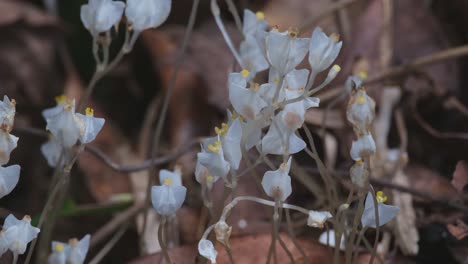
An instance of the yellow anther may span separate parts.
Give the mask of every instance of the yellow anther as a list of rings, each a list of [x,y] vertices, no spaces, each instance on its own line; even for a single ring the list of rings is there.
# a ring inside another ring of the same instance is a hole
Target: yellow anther
[[[340,35],[336,33],[332,33],[330,36],[330,40],[331,39],[336,42],[338,42],[340,39]]]
[[[378,191],[376,194],[376,198],[377,202],[382,203],[386,202],[388,198],[388,197],[384,195],[383,191]]]
[[[87,107],[85,111],[86,115],[89,116],[94,116],[94,110],[92,108],[88,107]]]
[[[225,136],[227,133],[228,129],[228,125],[226,123],[222,123],[221,126],[221,128],[215,127],[215,129],[214,129],[216,134],[221,136]]]
[[[77,246],[79,242],[78,239],[74,238],[73,238],[69,240],[69,244],[73,247]]]
[[[265,16],[264,12],[259,11],[257,12],[256,13],[256,18],[259,20],[264,20],[265,18]]]
[[[280,169],[285,170],[287,169],[288,165],[287,163],[283,163],[280,165]]]
[[[368,77],[368,73],[364,71],[360,71],[358,74],[358,77],[362,79],[363,80],[367,78]]]
[[[336,65],[333,65],[332,69],[337,72],[340,72],[341,71],[341,67],[339,65],[335,64]]]
[[[294,38],[298,37],[299,33],[299,29],[295,27],[291,27],[288,29],[288,33],[289,37]]]
[[[363,96],[359,96],[357,99],[358,104],[364,104],[365,102],[365,98]]]
[[[240,72],[241,74],[244,78],[248,77],[250,73],[247,69],[244,69]]]
[[[279,80],[278,76],[277,78],[276,76],[273,81],[275,84],[278,84]]]
[[[254,90],[257,90],[260,86],[260,84],[258,83],[251,83],[250,88]]]
[[[361,165],[363,164],[363,161],[360,159],[356,161],[356,164],[360,166]]]
[[[214,178],[212,175],[208,175],[206,178],[206,182],[209,183],[213,182]]]
[[[234,121],[234,119],[238,119],[242,122],[244,122],[244,120],[243,116],[239,114],[235,111],[232,112],[232,117],[231,117]]]
[[[166,185],[171,185],[173,182],[174,181],[170,178],[164,178],[163,183]]]
[[[70,100],[64,95],[60,95],[55,97],[55,102],[56,100],[57,104],[65,103]]]
[[[219,141],[215,141],[214,144],[210,144],[209,143],[208,148],[211,152],[218,153],[219,153],[221,149],[221,142]]]
[[[60,243],[57,243],[55,246],[54,250],[57,252],[62,252],[64,249],[64,245]]]

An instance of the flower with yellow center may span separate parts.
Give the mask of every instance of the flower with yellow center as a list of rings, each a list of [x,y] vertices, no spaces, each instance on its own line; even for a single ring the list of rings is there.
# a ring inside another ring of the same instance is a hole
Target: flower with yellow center
[[[388,199],[380,190],[376,195],[375,200],[377,201],[378,221],[375,217],[376,211],[374,198],[372,193],[368,192],[365,202],[364,210],[361,219],[361,223],[363,227],[371,227],[376,228],[378,222],[378,226],[383,226],[394,218],[398,213],[400,209],[396,206],[385,204],[383,203]]]
[[[151,199],[153,207],[157,212],[158,214],[166,216],[173,215],[182,205],[185,199],[186,195],[186,188],[182,184],[181,174],[175,171],[161,170],[159,175],[159,179],[162,185],[158,186],[153,186],[151,192]]]
[[[336,59],[342,47],[342,43],[339,39],[339,34],[332,34],[328,37],[318,26],[313,32],[310,42],[309,51],[309,62],[314,72],[318,73],[323,71],[330,67]]]
[[[386,202],[388,198],[389,197],[385,196],[383,191],[378,191],[376,194],[376,198],[377,202],[382,203]]]

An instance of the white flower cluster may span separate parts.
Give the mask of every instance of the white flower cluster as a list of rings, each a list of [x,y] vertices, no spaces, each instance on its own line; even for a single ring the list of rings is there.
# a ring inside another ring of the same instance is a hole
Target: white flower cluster
[[[14,255],[16,259],[18,255],[21,255],[25,253],[28,243],[35,239],[40,231],[38,228],[31,226],[31,219],[29,215],[24,216],[22,220],[17,219],[11,213],[5,220],[1,231],[0,232],[0,256],[4,254],[9,249]]]
[[[362,189],[369,188],[369,169],[370,156],[375,154],[376,150],[376,145],[370,131],[371,124],[375,116],[375,103],[373,99],[367,95],[365,88],[362,85],[362,81],[358,76],[353,76],[347,79],[347,87],[351,92],[351,97],[347,109],[347,119],[352,125],[355,133],[358,139],[352,143],[350,154],[355,163],[350,170],[350,174],[353,184]],[[396,216],[399,211],[399,207],[383,204],[388,198],[380,191],[376,193],[375,201],[372,193],[368,192],[365,202],[364,209],[361,219],[361,223],[363,227],[372,227],[381,226],[389,222]],[[375,205],[377,205],[378,219],[376,219],[376,209]]]
[[[203,141],[198,156],[195,175],[198,182],[210,189],[217,180],[222,178],[227,186],[235,188],[236,174],[243,154],[255,146],[262,156],[270,154],[283,156],[283,162],[277,170],[265,172],[262,183],[265,193],[278,202],[284,202],[292,192],[290,172],[292,155],[306,148],[306,144],[296,132],[304,123],[306,111],[310,108],[319,106],[319,99],[310,96],[329,84],[336,76],[341,68],[337,65],[332,65],[341,50],[342,44],[336,35],[327,36],[319,27],[315,29],[310,38],[298,37],[298,30],[292,29],[282,32],[276,27],[268,31],[268,25],[262,12],[254,13],[245,9],[243,27],[244,39],[240,45],[239,53],[232,51],[243,69],[239,72],[232,72],[228,77],[229,98],[234,111],[228,111],[228,121],[215,129],[217,135]],[[330,212],[320,212],[310,211],[308,222],[310,226],[323,227],[325,221],[331,217]],[[214,263],[217,253],[209,240],[202,239],[199,244],[199,252]],[[222,243],[226,243],[230,233],[227,224],[222,227],[218,223],[216,228],[217,236]],[[325,81],[314,87],[315,76],[329,68]],[[268,82],[260,84],[256,82],[256,74],[268,70]],[[295,69],[307,57],[311,69]]]
[[[48,259],[48,264],[83,264],[86,258],[87,253],[89,248],[91,236],[89,234],[85,236],[80,240],[74,238],[69,240],[68,244],[60,242],[54,241],[52,243],[52,252]]]
[[[80,15],[85,28],[89,30],[95,40],[99,34],[107,32],[114,26],[117,26],[121,19],[125,11],[125,16],[129,26],[134,32],[133,38],[136,39],[140,32],[150,28],[154,28],[160,26],[168,17],[171,10],[172,0],[127,0],[126,4],[120,1],[106,0],[89,0],[89,4],[82,5]]]
[[[0,100],[0,198],[1,198],[9,194],[15,187],[19,181],[20,169],[20,165],[12,165],[7,167],[3,167],[9,162],[11,153],[17,146],[18,138],[10,134],[11,130],[13,129],[14,121],[16,110],[16,104],[15,100],[11,100],[5,95],[2,102]]]
[[[262,182],[266,192],[273,198],[284,201],[291,192],[291,186],[289,174],[290,160],[289,155],[299,152],[306,147],[306,143],[295,133],[303,125],[307,109],[319,106],[319,99],[310,96],[315,78],[319,73],[329,68],[338,55],[342,45],[333,34],[330,38],[319,28],[315,29],[311,38],[300,38],[297,31],[292,29],[282,32],[275,28],[267,32],[268,25],[264,18],[264,14],[260,12],[254,13],[245,9],[243,27],[244,39],[240,46],[239,56],[244,70],[230,74],[228,82],[229,90],[229,98],[234,109],[232,113],[228,112],[228,122],[222,124],[221,128],[214,128],[217,136],[204,140],[201,152],[197,154],[198,160],[196,174],[197,181],[210,187],[217,179],[223,178],[229,186],[228,173],[238,170],[243,151],[247,151],[255,146],[263,155],[272,154],[285,156],[285,162],[278,170],[267,172]],[[331,82],[336,76],[340,69],[339,65],[334,65],[329,71],[326,80],[316,88],[320,88]],[[255,82],[256,73],[269,69],[269,77],[267,83],[260,84]],[[305,69],[295,69],[303,61],[307,54],[312,71]],[[268,129],[266,134],[262,134],[264,129]]]
[[[75,113],[75,100],[72,100],[63,95],[56,97],[57,106],[44,110],[42,114],[47,123],[46,129],[51,133],[50,140],[41,146],[41,151],[47,160],[49,166],[53,167],[62,166],[67,159],[65,156],[69,152],[67,151],[78,143],[85,144],[89,143],[95,139],[97,135],[104,125],[105,121],[103,118],[98,118],[94,117],[94,110],[90,108],[86,108],[85,115],[79,113]]]

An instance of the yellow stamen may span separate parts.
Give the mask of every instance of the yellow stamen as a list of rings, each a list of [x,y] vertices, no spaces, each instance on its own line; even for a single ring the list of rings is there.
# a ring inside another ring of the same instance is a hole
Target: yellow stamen
[[[92,108],[88,107],[87,107],[85,111],[87,117],[88,116],[94,116],[94,110]]]
[[[330,40],[331,39],[336,42],[338,42],[340,39],[340,35],[336,33],[332,33],[330,36]]]
[[[226,123],[222,123],[221,126],[221,128],[215,127],[215,132],[217,135],[224,136],[227,134],[229,126],[228,128],[228,125]]]
[[[277,78],[276,76],[273,81],[275,84],[278,84],[279,80],[278,76]]]
[[[211,144],[208,145],[208,149],[212,152],[217,153],[219,153],[221,149],[221,142],[219,141],[215,141],[214,144],[215,145]]]
[[[288,165],[287,163],[283,163],[280,165],[280,169],[285,170],[287,169]]]
[[[241,74],[244,78],[248,77],[250,73],[247,69],[244,69],[240,72]]]
[[[363,164],[363,161],[360,159],[356,161],[356,164],[360,166],[361,165]]]
[[[386,202],[388,198],[388,197],[384,195],[383,191],[378,191],[376,194],[376,198],[377,202],[382,203]]]
[[[61,252],[65,249],[64,248],[63,244],[59,243],[58,242],[55,246],[54,250],[57,252]]]
[[[56,96],[55,99],[55,100],[58,104],[63,102],[67,101],[68,98],[64,95],[58,95],[60,96]]]
[[[341,67],[339,65],[335,64],[332,68],[334,71],[339,72],[341,71]]]
[[[358,77],[362,79],[363,80],[367,78],[368,77],[368,73],[364,71],[360,71],[358,74]]]
[[[174,181],[170,178],[164,178],[163,182],[164,182],[165,185],[171,185],[173,182]]]
[[[206,178],[206,182],[209,183],[213,182],[214,178],[212,175],[208,175]]]
[[[238,119],[242,122],[244,122],[244,120],[243,116],[239,114],[235,111],[232,112],[232,117],[231,117],[234,121],[234,119]]]
[[[299,33],[299,29],[295,27],[291,27],[288,29],[288,33],[289,37],[294,38],[298,37]]]
[[[263,12],[259,11],[257,12],[256,13],[256,18],[259,20],[264,20],[265,18],[265,14]]]
[[[358,104],[364,104],[365,102],[365,98],[363,96],[359,96],[357,100]]]

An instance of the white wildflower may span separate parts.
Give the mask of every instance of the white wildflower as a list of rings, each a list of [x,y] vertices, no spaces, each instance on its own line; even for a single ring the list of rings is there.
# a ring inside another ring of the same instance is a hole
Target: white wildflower
[[[272,198],[276,200],[284,201],[288,198],[292,191],[291,182],[291,178],[289,174],[291,163],[291,156],[287,163],[283,163],[278,170],[272,171],[267,171],[263,177],[262,182],[262,186],[266,194]]]
[[[122,16],[125,7],[125,3],[120,1],[104,0],[89,0],[89,3],[81,6],[81,10],[80,14],[82,23],[84,24],[85,28],[89,30],[92,36],[95,37],[100,33],[106,32],[111,29],[111,27],[119,22]]]
[[[182,186],[182,182],[180,173],[176,171],[172,172],[167,170],[161,170],[159,175],[159,179],[161,184],[160,186],[153,186],[151,194],[153,208],[161,215],[168,216],[173,215],[182,205],[185,199],[187,190],[186,187]]]
[[[382,226],[391,221],[397,215],[400,210],[397,206],[388,205],[384,203],[387,199],[387,198],[382,191],[376,192],[376,199],[378,207],[378,214],[379,226]],[[375,205],[373,196],[370,191],[367,195],[365,202],[365,206],[364,211],[361,218],[361,223],[363,227],[371,227],[376,228],[377,222],[375,216]]]
[[[340,51],[342,46],[342,41],[338,42],[338,38],[336,34],[329,37],[321,30],[318,26],[313,32],[310,42],[309,53],[309,62],[314,72],[317,73],[321,72],[330,67],[337,57]]]

